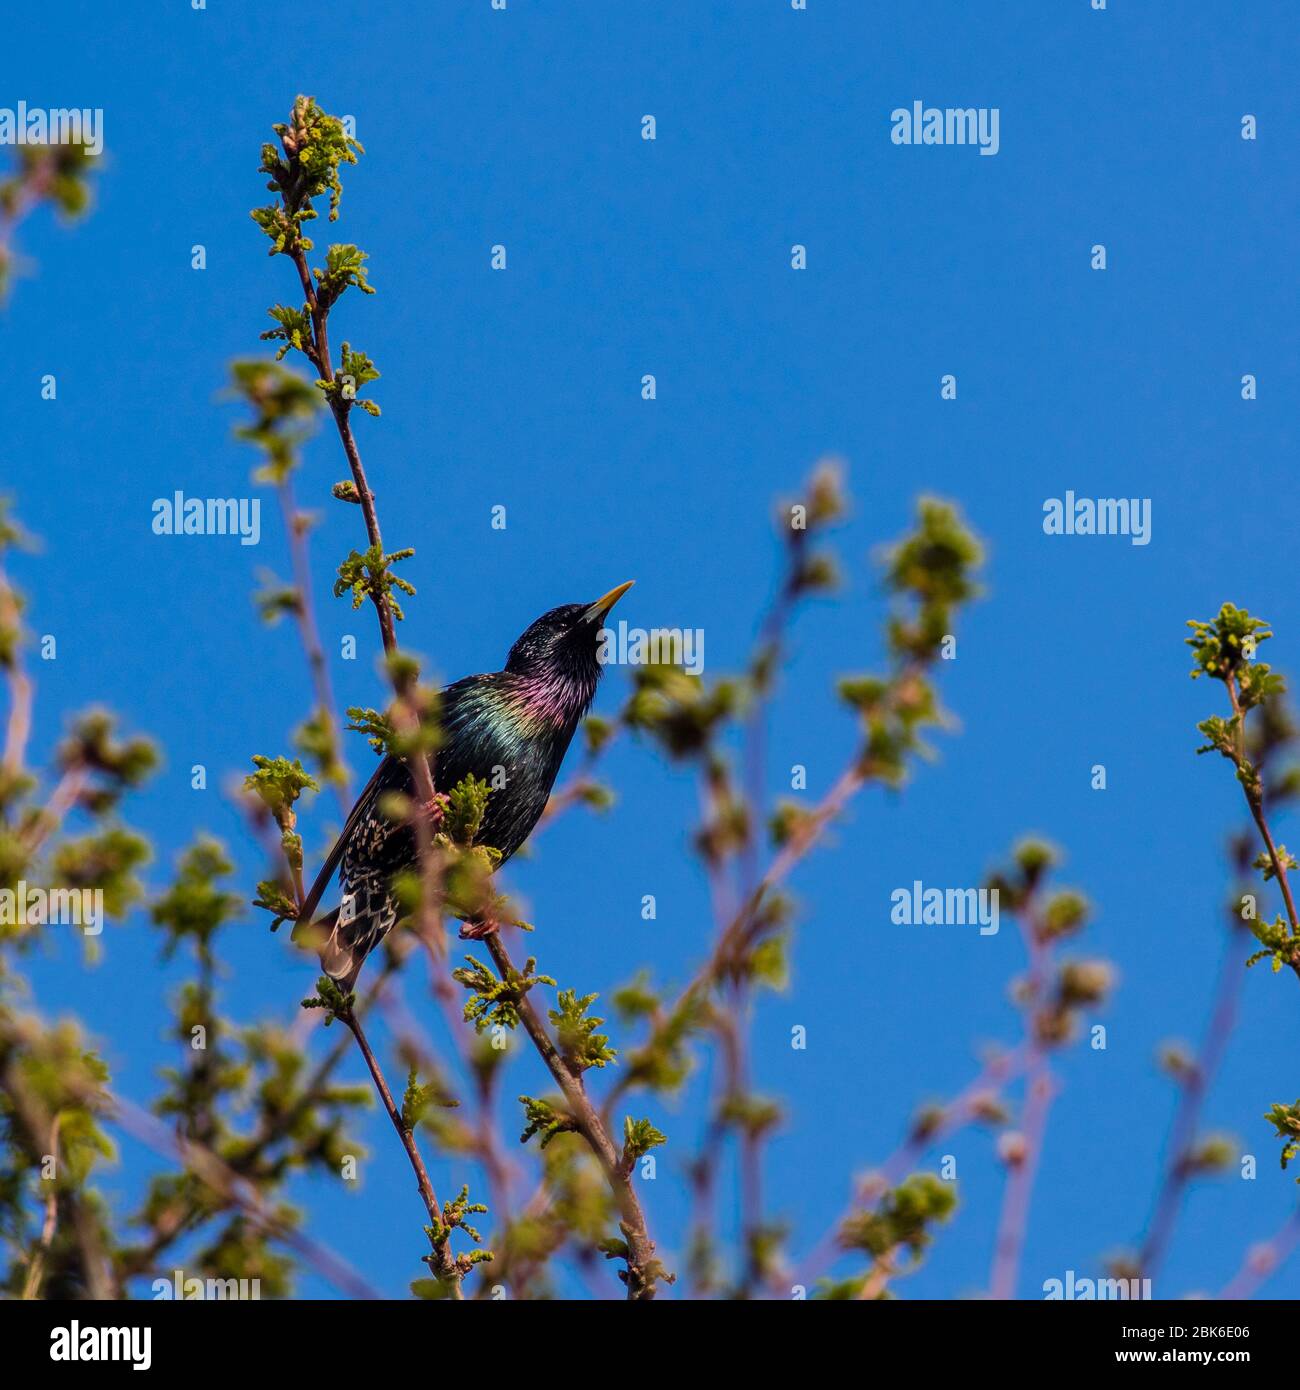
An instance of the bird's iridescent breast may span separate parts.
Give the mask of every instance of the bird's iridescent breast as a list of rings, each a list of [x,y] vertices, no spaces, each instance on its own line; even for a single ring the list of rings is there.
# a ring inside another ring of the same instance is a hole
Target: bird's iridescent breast
[[[576,728],[595,691],[561,682],[546,682],[499,672],[460,681],[443,691],[442,727],[445,738],[435,761],[435,787],[446,793],[468,774],[486,781],[492,789],[478,842],[498,848],[506,859],[522,845],[541,816]]]

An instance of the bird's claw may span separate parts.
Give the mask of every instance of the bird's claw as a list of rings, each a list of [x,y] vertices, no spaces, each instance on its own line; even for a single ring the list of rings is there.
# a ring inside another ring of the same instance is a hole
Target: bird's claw
[[[460,939],[467,940],[481,940],[499,931],[499,923],[494,920],[489,919],[463,922],[459,932]]]

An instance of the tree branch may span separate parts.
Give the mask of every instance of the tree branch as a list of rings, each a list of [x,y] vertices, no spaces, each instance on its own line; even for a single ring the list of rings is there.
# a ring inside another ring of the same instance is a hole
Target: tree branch
[[[527,996],[521,993],[516,1006],[526,1032],[563,1094],[579,1132],[600,1162],[620,1212],[621,1226],[627,1245],[627,1296],[630,1301],[653,1300],[659,1278],[673,1279],[662,1272],[632,1180],[631,1169],[616,1149],[602,1120],[587,1094],[580,1074],[576,1075],[565,1062]],[[498,932],[493,932],[485,940],[503,979],[516,980],[520,977]]]
[[[22,1295],[23,1300],[28,1301],[39,1298],[47,1258],[57,1229],[58,1201],[57,1177],[49,1179],[50,1189],[46,1201],[45,1215],[40,1242],[32,1256]],[[49,1152],[55,1163],[57,1172],[60,1114],[55,1114],[50,1127]]]

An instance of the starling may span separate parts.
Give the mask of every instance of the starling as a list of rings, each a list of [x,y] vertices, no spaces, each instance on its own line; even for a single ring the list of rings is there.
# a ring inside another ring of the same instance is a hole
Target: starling
[[[592,703],[601,672],[598,635],[608,612],[630,586],[629,580],[590,604],[569,604],[548,611],[531,624],[512,646],[503,671],[465,677],[441,691],[441,742],[433,769],[435,792],[446,793],[469,775],[492,783],[495,769],[504,769],[504,785],[491,793],[475,842],[499,850],[503,863],[523,844],[541,816],[576,728]],[[409,770],[402,760],[388,754],[358,798],[309,895],[305,916],[310,916],[337,868],[341,903],[313,924],[319,935],[323,968],[345,994],[352,990],[367,955],[376,948],[398,919],[400,909],[393,890],[393,876],[417,863],[417,845],[413,826],[394,822],[381,811],[382,798],[396,792],[418,800]]]

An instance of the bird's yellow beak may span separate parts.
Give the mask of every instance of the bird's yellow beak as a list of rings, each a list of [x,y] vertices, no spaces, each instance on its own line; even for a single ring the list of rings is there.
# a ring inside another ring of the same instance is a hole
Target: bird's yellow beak
[[[628,581],[612,589],[597,600],[587,609],[584,615],[584,621],[592,621],[603,619],[625,592],[632,587],[635,581]]]

